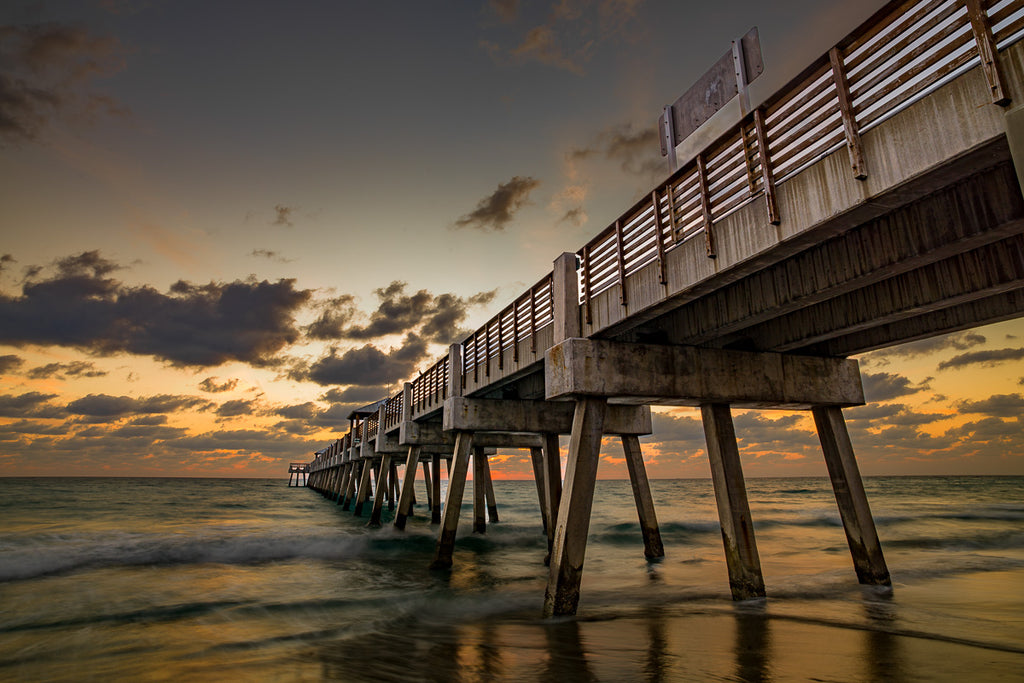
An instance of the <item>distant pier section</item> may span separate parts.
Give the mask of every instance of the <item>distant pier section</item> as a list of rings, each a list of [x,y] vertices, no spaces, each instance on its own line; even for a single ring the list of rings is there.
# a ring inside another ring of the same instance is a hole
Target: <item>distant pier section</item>
[[[553,269],[396,393],[351,414],[349,432],[316,453],[308,468],[308,486],[379,525],[381,505],[396,506],[394,525],[401,530],[414,509],[413,481],[422,464],[431,522],[439,526],[432,568],[443,570],[455,563],[454,544],[469,468],[473,464],[474,531],[481,533],[499,517],[487,460],[498,448],[530,451],[549,564],[544,614],[573,615],[578,607],[595,481],[604,437],[617,437],[628,468],[647,558],[665,555],[638,437],[652,432],[650,405],[700,407],[732,596],[739,601],[766,595],[731,412],[733,407],[805,410],[813,417],[859,582],[868,585],[892,585],[842,411],[865,402],[858,365],[849,355],[1024,316],[1024,0],[913,0],[889,3],[769,98],[743,110],[742,118],[703,150],[674,160],[674,171],[579,250],[556,257]],[[449,467],[446,501],[440,501],[441,461]],[[569,436],[564,474],[559,436]],[[754,74],[737,72],[737,89]]]

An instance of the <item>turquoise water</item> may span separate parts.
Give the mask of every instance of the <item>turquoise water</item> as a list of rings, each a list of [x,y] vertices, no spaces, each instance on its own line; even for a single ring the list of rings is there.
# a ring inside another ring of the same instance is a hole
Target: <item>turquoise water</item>
[[[439,680],[842,680],[1024,680],[1024,477],[870,478],[865,482],[894,584],[892,593],[858,587],[829,483],[824,479],[753,479],[746,482],[769,599],[737,604],[730,599],[713,491],[708,480],[667,480],[651,482],[667,556],[657,563],[646,562],[628,481],[598,482],[578,618],[550,621],[539,619],[546,579],[545,544],[533,482],[495,482],[501,520],[481,536],[470,533],[470,507],[465,506],[452,572],[428,572],[437,532],[425,516],[425,491],[405,533],[388,526],[377,530],[307,488],[289,488],[286,480],[0,478],[0,680]]]

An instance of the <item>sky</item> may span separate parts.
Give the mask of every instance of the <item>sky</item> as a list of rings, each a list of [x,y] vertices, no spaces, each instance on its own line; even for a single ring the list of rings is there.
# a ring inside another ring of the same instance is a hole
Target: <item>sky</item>
[[[10,1],[0,13],[0,476],[52,475],[284,477],[289,461],[302,461],[346,431],[351,409],[391,394],[550,270],[559,252],[576,250],[669,173],[657,143],[657,116],[753,25],[759,29],[766,71],[750,88],[756,105],[883,4],[834,0],[686,2],[653,0],[213,2],[181,0]],[[1011,321],[860,356],[868,405],[845,411],[862,472],[868,475],[1024,474],[1024,442],[1018,417],[1024,404],[1024,322]],[[747,476],[821,476],[826,472],[808,413],[737,410],[734,418]],[[698,411],[659,408],[643,447],[650,477],[709,477]],[[528,453],[508,450],[491,459],[495,477],[529,478]],[[626,477],[621,449],[608,439],[598,476]],[[709,126],[727,125],[734,112],[727,107]]]

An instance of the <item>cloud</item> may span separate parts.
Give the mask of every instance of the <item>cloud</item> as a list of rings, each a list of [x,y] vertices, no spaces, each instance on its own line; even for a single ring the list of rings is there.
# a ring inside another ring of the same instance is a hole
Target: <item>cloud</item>
[[[315,306],[321,311],[319,317],[312,323],[302,329],[310,339],[327,340],[334,340],[342,337],[346,326],[357,313],[354,296],[345,295],[317,302]]]
[[[909,379],[898,374],[881,372],[877,373],[870,373],[864,372],[861,376],[866,400],[870,402],[877,401],[884,401],[930,389],[927,380],[915,386],[911,384]]]
[[[44,129],[55,119],[88,120],[98,113],[122,116],[127,111],[110,97],[93,91],[89,87],[94,79],[111,75],[123,68],[125,49],[115,38],[92,36],[85,28],[59,24],[44,24],[31,26],[0,25],[0,94],[0,140],[11,142],[37,139]]]
[[[214,412],[219,417],[226,418],[250,415],[254,415],[257,409],[258,401],[239,399],[237,400],[229,400],[219,405]]]
[[[426,358],[428,347],[426,340],[408,333],[403,345],[386,353],[371,345],[351,349],[339,355],[337,348],[331,348],[328,354],[307,366],[298,366],[291,371],[292,379],[306,379],[322,385],[354,385],[359,386],[388,385],[407,378],[413,374],[417,365]]]
[[[371,385],[367,386],[354,386],[343,389],[333,388],[321,395],[320,400],[332,403],[340,403],[365,405],[378,400],[392,392],[393,385]]]
[[[366,325],[349,325],[355,315],[354,299],[348,295],[321,303],[323,311],[320,317],[304,330],[310,338],[331,340],[338,339],[369,340],[389,335],[415,333],[426,341],[444,344],[454,342],[463,332],[459,327],[467,316],[470,308],[489,304],[494,299],[497,289],[463,298],[449,293],[435,295],[426,290],[420,290],[410,295],[405,292],[406,282],[394,281],[386,287],[375,290],[379,303]]]
[[[587,41],[577,45],[570,49],[565,44],[567,36],[558,34],[552,25],[539,25],[530,30],[519,45],[510,51],[513,56],[526,60],[534,60],[546,65],[562,69],[579,76],[585,75],[584,64],[592,58],[593,41]]]
[[[30,418],[42,418],[46,419],[63,417],[65,412],[60,409],[49,404],[50,399],[57,398],[57,394],[45,394],[38,392],[28,392],[18,395],[0,395],[0,417]]]
[[[24,365],[24,360],[16,355],[11,354],[0,356],[0,375],[8,374]]]
[[[117,419],[130,415],[145,415],[171,413],[185,410],[210,406],[209,402],[199,397],[193,396],[163,394],[149,397],[135,398],[124,396],[114,396],[106,394],[91,394],[71,402],[65,407],[69,414],[95,418],[110,418]]]
[[[455,228],[469,228],[484,231],[503,231],[519,209],[527,203],[530,192],[540,185],[540,181],[527,177],[515,176],[506,183],[501,183],[493,193],[481,200],[473,211],[459,218],[454,224]]]
[[[901,358],[912,358],[930,355],[946,350],[966,350],[986,342],[986,337],[970,330],[920,340],[864,354],[861,358],[866,364],[878,366],[887,365],[893,360]]]
[[[1001,349],[977,351],[959,354],[945,361],[939,362],[937,370],[958,369],[971,365],[993,366],[1001,362],[1021,360],[1024,356],[1024,348],[1006,348]]]
[[[509,23],[515,21],[518,15],[519,9],[519,0],[489,0],[489,6],[502,21]]]
[[[101,356],[122,353],[152,356],[175,365],[205,367],[236,361],[262,366],[275,365],[274,354],[301,337],[292,317],[312,298],[310,290],[296,290],[293,279],[282,279],[275,282],[250,280],[198,285],[179,280],[164,294],[149,286],[130,287],[106,276],[121,268],[92,251],[56,261],[56,272],[43,280],[27,279],[19,296],[0,295],[0,343],[16,346],[31,344],[75,347]]]
[[[199,384],[199,388],[203,391],[209,393],[220,393],[233,390],[238,384],[239,379],[231,379],[218,384],[214,377],[208,377]]]
[[[275,213],[275,218],[270,225],[281,227],[294,227],[294,223],[292,221],[292,215],[295,210],[295,207],[291,207],[279,204],[274,207]]]
[[[2,254],[0,257],[0,272],[4,272],[2,271],[5,270],[7,264],[15,262],[15,260],[11,254]]]
[[[955,407],[959,412],[967,414],[982,414],[993,417],[1016,418],[1024,412],[1024,396],[1018,393],[1013,394],[995,394],[986,399],[977,401],[969,400],[963,400],[955,403]]]
[[[27,373],[27,377],[34,379],[44,379],[56,377],[62,379],[69,377],[86,378],[92,378],[106,376],[108,372],[97,369],[94,363],[85,361],[74,361],[69,363],[53,363],[33,368]]]
[[[598,133],[588,147],[574,148],[567,153],[567,160],[571,164],[597,157],[618,163],[621,170],[636,175],[649,176],[655,173],[664,173],[666,167],[660,156],[660,148],[658,142],[658,132],[653,126],[635,130],[632,123],[622,123],[610,127]]]
[[[289,263],[294,260],[283,257],[279,252],[263,249],[254,249],[250,254],[250,256],[257,257],[280,263]]]

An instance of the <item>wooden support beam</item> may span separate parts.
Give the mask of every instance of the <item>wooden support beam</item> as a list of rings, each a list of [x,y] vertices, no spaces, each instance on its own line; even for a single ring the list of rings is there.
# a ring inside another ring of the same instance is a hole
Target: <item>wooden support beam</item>
[[[576,406],[564,487],[556,524],[554,543],[550,560],[550,569],[543,613],[545,617],[574,615],[577,610],[600,450],[605,410],[607,405],[605,399],[587,397],[576,402]]]
[[[696,159],[699,189],[704,226],[706,255],[710,258],[716,258],[717,254],[714,232],[710,193],[707,176],[706,160],[704,153],[699,153]]]
[[[645,556],[649,559],[664,558],[664,549],[657,520],[649,482],[646,472],[638,436],[622,436],[621,439],[644,542]]]
[[[543,533],[547,536],[548,524],[547,506],[545,500],[544,467],[543,448],[530,448],[531,457],[531,461],[538,498],[541,515]]]
[[[584,321],[586,325],[592,325],[593,321],[591,301],[592,297],[592,283],[591,272],[592,268],[591,257],[591,249],[589,243],[583,247],[582,262],[582,280],[584,315]]]
[[[841,409],[837,407],[821,407],[812,409],[813,415],[857,575],[861,584],[891,586],[891,581],[845,422]]]
[[[988,16],[981,0],[965,0],[968,15],[980,58],[983,71],[987,80],[993,104],[1005,107],[1012,102],[1004,83],[1004,78],[998,50],[993,35]]]
[[[342,475],[339,484],[338,493],[336,499],[336,503],[340,505],[344,502],[345,496],[348,489],[349,483],[352,476],[353,464],[350,462],[344,462],[342,465]]]
[[[499,523],[499,519],[492,477],[486,450],[483,459],[483,469],[485,488],[485,495],[487,506],[488,519],[490,523]]]
[[[356,494],[356,499],[353,508],[353,516],[361,516],[363,507],[368,498],[371,487],[370,476],[373,469],[372,460],[363,459],[360,480]]]
[[[642,344],[592,339],[569,339],[551,347],[545,354],[545,387],[547,400],[558,400],[586,396],[616,397],[634,403],[695,406],[704,403],[727,403],[766,408],[808,408],[815,405],[860,406],[864,401],[858,364],[856,360],[760,352]],[[450,412],[446,404],[445,420]],[[557,431],[538,429],[531,431]]]
[[[545,559],[545,564],[549,564],[554,543],[555,529],[559,511],[559,506],[562,494],[562,480],[559,435],[550,433],[544,435],[545,497],[545,504],[549,521],[547,530],[548,538],[548,547]]]
[[[482,534],[486,532],[486,505],[485,494],[486,484],[485,465],[487,457],[482,448],[474,447],[473,452],[473,532]]]
[[[415,478],[420,451],[419,446],[410,446],[409,448],[399,501],[394,523],[395,528],[401,530],[405,529],[408,516],[410,516],[412,510]]]
[[[703,404],[701,410],[729,575],[730,587],[734,601],[765,597],[765,590],[746,493],[730,408],[728,404]]]
[[[389,496],[387,493],[390,487],[391,457],[390,453],[386,453],[381,456],[381,463],[375,491],[373,499],[373,504],[369,521],[367,526],[374,527],[379,527],[380,523],[384,499]]]
[[[846,73],[842,54],[837,46],[828,51],[842,120],[852,169],[855,179],[862,180],[867,177],[867,168],[858,127],[853,109],[852,99]]]
[[[484,432],[520,432],[533,435],[548,433],[560,434],[570,433],[573,427],[574,405],[565,401],[555,402],[534,400],[482,399],[463,397],[453,397],[445,402],[442,426],[446,430]],[[652,432],[649,407],[643,406],[608,405],[604,433],[618,435],[626,434],[645,435]],[[525,447],[533,446],[536,442],[530,442]]]
[[[769,223],[777,226],[781,221],[778,210],[773,166],[770,153],[765,121],[765,116],[763,108],[758,108],[754,112],[755,129],[759,153],[763,187],[767,214]]]
[[[389,483],[388,490],[388,507],[392,512],[395,508],[398,496],[399,486],[399,481],[397,469],[397,463],[395,458],[390,458],[390,465],[388,469],[388,479]]]
[[[440,494],[441,470],[441,455],[436,453],[432,455],[431,482],[430,481],[431,494],[431,524],[440,524],[441,520],[441,498]]]
[[[457,436],[452,468],[449,474],[448,490],[443,513],[443,520],[433,560],[430,566],[433,569],[446,569],[451,567],[453,550],[468,470],[473,434],[469,432],[460,432]]]
[[[362,460],[350,461],[353,468],[342,502],[342,509],[348,511],[351,507],[354,500],[357,487],[357,482],[361,479],[364,462]]]
[[[425,458],[422,462],[422,468],[426,498],[426,503],[429,510],[433,508],[433,503],[434,499],[433,495],[432,482],[430,461],[429,463]]]

